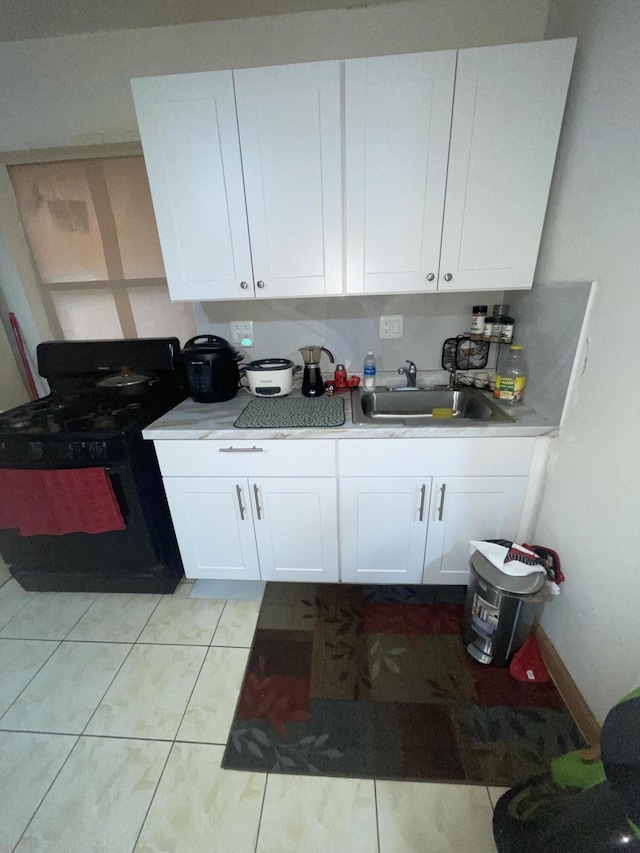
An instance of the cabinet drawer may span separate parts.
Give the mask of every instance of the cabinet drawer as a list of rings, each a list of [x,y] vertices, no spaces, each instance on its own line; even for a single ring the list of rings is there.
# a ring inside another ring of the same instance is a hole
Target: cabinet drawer
[[[154,443],[163,477],[245,476],[250,477],[273,476],[302,477],[335,477],[335,444],[333,440],[290,440],[286,441],[234,440],[207,440],[203,441],[187,440],[161,440]]]
[[[368,439],[338,440],[338,470],[341,477],[384,476],[528,476],[535,438],[487,438]]]

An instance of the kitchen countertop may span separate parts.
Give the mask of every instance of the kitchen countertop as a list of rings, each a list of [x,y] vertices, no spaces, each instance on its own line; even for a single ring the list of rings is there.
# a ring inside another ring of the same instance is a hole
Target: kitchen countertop
[[[246,391],[240,390],[235,398],[224,403],[204,404],[187,399],[144,429],[143,438],[155,440],[275,439],[372,438],[479,437],[521,437],[557,434],[558,427],[524,404],[508,411],[511,416],[516,418],[516,422],[479,422],[457,426],[441,421],[433,425],[413,427],[398,425],[357,425],[352,422],[350,392],[341,393],[345,403],[345,424],[339,427],[325,428],[295,428],[237,429],[232,425],[244,408],[254,397]],[[297,388],[291,394],[301,394]]]

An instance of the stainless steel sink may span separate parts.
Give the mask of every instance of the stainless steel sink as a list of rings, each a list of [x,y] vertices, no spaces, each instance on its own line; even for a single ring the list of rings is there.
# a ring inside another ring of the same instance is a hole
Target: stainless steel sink
[[[425,390],[412,388],[389,390],[381,388],[371,392],[366,392],[359,388],[352,391],[352,419],[355,424],[402,424],[408,426],[422,426],[446,422],[450,423],[458,421],[502,421],[515,422],[512,418],[475,389],[451,390],[446,388]],[[443,412],[433,414],[434,409],[451,410],[451,415],[442,417]]]

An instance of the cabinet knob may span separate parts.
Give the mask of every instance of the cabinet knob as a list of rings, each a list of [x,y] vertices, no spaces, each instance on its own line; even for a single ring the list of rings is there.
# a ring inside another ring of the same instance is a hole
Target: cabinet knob
[[[453,279],[453,275],[450,273],[446,273],[444,276],[444,280],[448,282],[452,280]]]
[[[429,273],[426,277],[427,281],[433,281],[435,277],[434,273]]]
[[[265,286],[265,285],[264,281],[259,280],[258,282],[257,280],[257,286],[259,289],[263,289]]]
[[[240,284],[241,289],[246,290],[248,287],[248,282],[246,281],[242,281]]]

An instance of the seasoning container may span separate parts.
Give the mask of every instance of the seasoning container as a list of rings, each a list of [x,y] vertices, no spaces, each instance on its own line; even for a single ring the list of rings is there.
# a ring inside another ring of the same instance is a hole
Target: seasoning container
[[[490,338],[495,341],[502,342],[502,336],[503,326],[508,314],[510,307],[508,304],[495,304],[493,307],[493,320]]]
[[[503,317],[499,315],[494,315],[492,324],[491,328],[490,339],[493,340],[500,341],[501,339],[503,327]]]
[[[484,333],[487,311],[487,305],[477,305],[473,306],[470,333],[473,335],[481,337]]]
[[[503,318],[502,328],[500,338],[500,343],[512,343],[513,337],[514,319],[508,316]]]
[[[491,336],[494,319],[493,317],[485,317],[485,323],[483,331],[483,340],[490,340]]]

